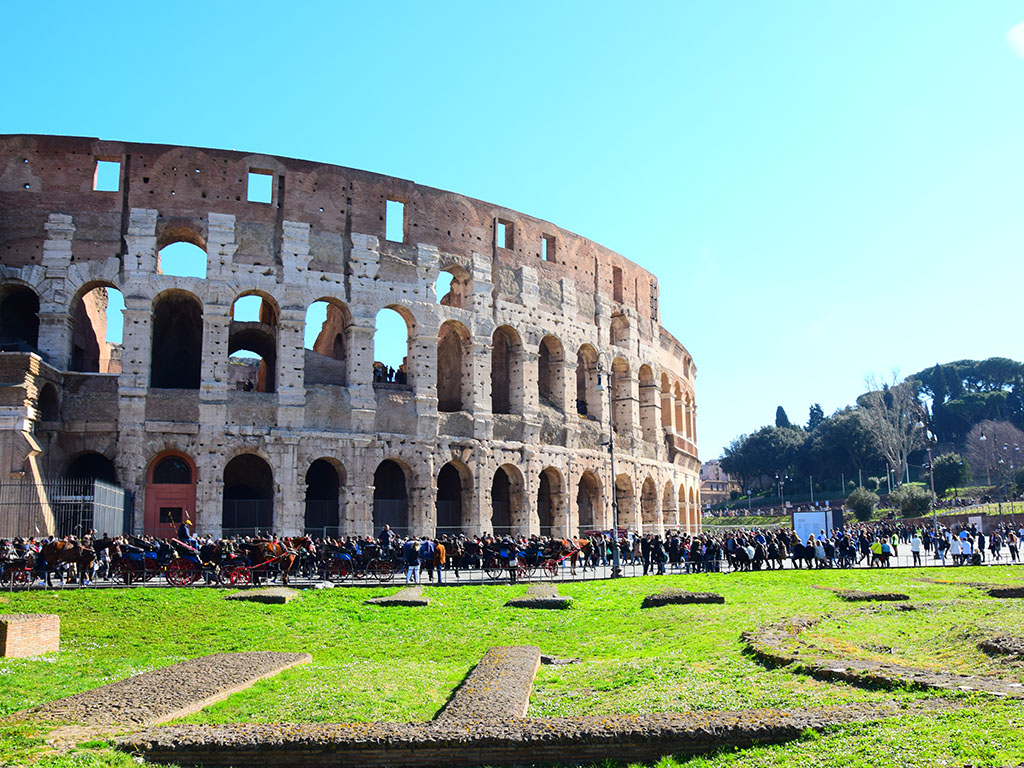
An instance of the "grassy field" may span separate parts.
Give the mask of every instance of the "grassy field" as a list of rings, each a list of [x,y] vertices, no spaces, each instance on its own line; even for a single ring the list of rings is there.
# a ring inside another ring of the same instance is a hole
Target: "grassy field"
[[[784,745],[679,762],[666,758],[660,766],[868,766],[1014,765],[1024,762],[1024,706],[974,695],[875,690],[823,682],[759,664],[743,651],[740,632],[796,614],[834,614],[806,635],[823,652],[1024,680],[1019,664],[993,661],[974,647],[979,637],[1000,632],[1024,635],[1022,601],[993,599],[967,585],[918,583],[919,571],[798,571],[637,578],[559,586],[576,600],[570,611],[529,611],[502,607],[507,598],[524,593],[525,586],[426,588],[433,604],[426,608],[368,608],[361,601],[394,589],[311,590],[284,607],[228,602],[218,590],[111,590],[19,593],[0,596],[0,613],[49,612],[62,616],[62,651],[31,660],[0,660],[0,715],[172,663],[215,652],[253,650],[309,651],[314,663],[286,671],[190,718],[188,722],[426,720],[432,718],[486,649],[493,645],[536,644],[545,653],[582,660],[575,665],[540,668],[529,708],[533,717],[756,707],[803,707],[866,701],[946,701],[955,706],[934,713],[837,728]],[[136,762],[96,742],[67,755],[48,755],[43,741],[47,728],[8,721],[0,725],[0,765],[136,766]],[[920,611],[864,613],[816,586],[902,591],[935,607]],[[724,594],[726,604],[639,609],[642,597],[669,585]],[[951,580],[1020,583],[1024,568],[997,567],[951,571]]]

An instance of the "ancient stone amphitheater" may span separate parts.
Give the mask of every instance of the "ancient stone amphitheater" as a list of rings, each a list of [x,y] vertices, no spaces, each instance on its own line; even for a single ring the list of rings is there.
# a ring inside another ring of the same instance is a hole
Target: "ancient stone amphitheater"
[[[0,136],[0,400],[2,483],[65,475],[101,478],[134,493],[134,531],[167,534],[186,516],[204,533],[251,531],[371,533],[385,524],[420,533],[501,531],[563,535],[611,525],[610,489],[614,487],[621,526],[646,532],[700,526],[693,361],[684,346],[660,325],[657,278],[622,256],[550,223],[498,206],[392,177],[307,161],[230,151],[49,136]],[[391,310],[404,320],[406,354],[392,364],[374,359],[375,328]],[[106,308],[119,294],[124,303],[122,341],[108,340]],[[198,267],[181,268],[181,244],[199,254]],[[609,423],[614,424],[614,479],[607,444]]]

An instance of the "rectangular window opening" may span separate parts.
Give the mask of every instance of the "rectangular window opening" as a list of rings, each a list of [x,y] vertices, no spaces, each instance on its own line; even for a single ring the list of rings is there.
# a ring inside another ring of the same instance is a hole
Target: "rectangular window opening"
[[[555,252],[556,240],[554,236],[547,235],[543,235],[541,242],[541,256],[543,261],[555,262]]]
[[[405,241],[405,230],[404,213],[405,205],[403,202],[389,199],[386,203],[385,220],[385,236],[386,240],[393,242],[401,243]]]
[[[495,229],[496,247],[504,249],[509,249],[513,248],[513,226],[511,222],[505,220],[497,219]]]
[[[613,297],[614,301],[621,303],[623,302],[623,277],[621,268],[613,266]]]
[[[273,191],[273,173],[269,171],[251,169],[248,174],[247,195],[247,201],[268,204],[272,203]]]
[[[94,191],[108,191],[115,192],[119,190],[121,164],[119,159],[97,159],[94,174]]]

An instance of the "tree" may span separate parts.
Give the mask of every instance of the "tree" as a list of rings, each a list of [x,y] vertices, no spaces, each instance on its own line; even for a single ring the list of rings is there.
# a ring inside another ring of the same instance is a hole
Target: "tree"
[[[900,510],[903,517],[915,517],[925,515],[931,510],[932,493],[918,485],[905,484],[889,494],[888,498],[891,506]]]
[[[984,482],[989,485],[1007,483],[1012,476],[1015,468],[1020,467],[1024,461],[1024,433],[1012,424],[1005,421],[984,420],[974,426],[967,435],[965,447],[965,456],[971,468],[976,482]]]
[[[962,458],[959,454],[950,452],[936,457],[932,463],[932,477],[936,494],[941,497],[951,488],[955,489],[963,485],[966,480],[966,467]]]
[[[901,483],[907,469],[907,460],[910,453],[924,445],[925,429],[917,425],[927,416],[918,399],[919,382],[913,379],[907,379],[899,383],[887,384],[861,395],[858,399],[864,426],[871,435],[877,448],[891,468],[897,471],[897,484]]]
[[[872,436],[864,425],[860,409],[845,408],[824,419],[813,432],[809,439],[812,460],[819,474],[846,472],[852,478],[858,471],[881,465],[884,460],[875,447]]]
[[[779,405],[776,410],[775,425],[778,428],[788,428],[792,426],[790,421],[783,406]]]
[[[807,426],[807,432],[813,432],[824,420],[824,413],[822,407],[819,403],[814,403],[809,410],[809,416]]]
[[[864,488],[856,488],[847,499],[846,505],[853,510],[856,518],[860,521],[865,521],[870,520],[873,512],[876,509],[879,502],[879,496],[871,491]]]

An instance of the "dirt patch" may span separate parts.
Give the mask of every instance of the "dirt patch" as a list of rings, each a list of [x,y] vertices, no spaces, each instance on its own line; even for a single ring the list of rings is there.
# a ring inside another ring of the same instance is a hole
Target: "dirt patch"
[[[1024,638],[1007,635],[998,635],[993,637],[984,639],[978,642],[978,648],[984,652],[992,655],[1009,656],[1016,656],[1024,658]]]
[[[693,592],[675,588],[670,588],[644,598],[642,608],[648,608],[674,604],[724,604],[725,598],[721,595],[709,592]]]
[[[76,723],[87,726],[109,726],[111,730],[119,726],[147,726],[191,714],[236,692],[292,666],[312,661],[310,654],[298,653],[256,652],[216,654],[191,660],[139,675],[89,691],[44,704],[22,713],[22,717],[48,721]]]
[[[1007,585],[988,585],[986,591],[991,597],[1000,598],[1024,598],[1024,587],[1011,586]]]
[[[833,592],[841,599],[848,602],[859,602],[908,601],[911,599],[908,594],[896,592],[880,592],[863,590],[845,589],[837,589]]]
[[[382,606],[397,606],[420,607],[428,606],[430,603],[430,599],[423,596],[423,586],[414,586],[405,588],[394,594],[365,600],[363,604]]]
[[[284,587],[263,587],[249,589],[228,595],[226,599],[234,601],[238,601],[255,602],[269,604],[284,604],[299,596],[296,590]]]

